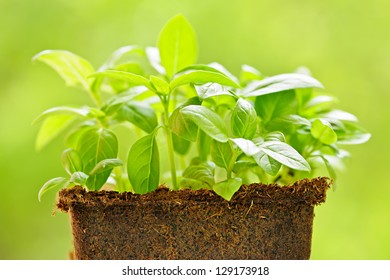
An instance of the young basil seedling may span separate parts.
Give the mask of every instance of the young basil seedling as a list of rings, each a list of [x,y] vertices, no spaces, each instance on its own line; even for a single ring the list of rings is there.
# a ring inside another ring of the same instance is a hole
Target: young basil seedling
[[[34,60],[44,62],[55,70],[65,81],[67,85],[79,88],[90,96],[93,105],[55,107],[44,112],[36,119],[35,123],[42,123],[38,135],[36,145],[38,149],[42,149],[62,132],[67,131],[66,148],[62,155],[62,162],[69,177],[57,177],[44,184],[39,193],[39,198],[50,189],[81,185],[92,191],[97,191],[108,184],[118,191],[129,191],[141,194],[153,191],[162,183],[168,182],[171,189],[175,190],[184,188],[212,190],[229,201],[242,184],[255,182],[289,184],[301,178],[315,176],[325,168],[331,177],[335,177],[335,163],[343,160],[349,154],[341,147],[348,144],[362,144],[370,138],[370,134],[362,128],[355,116],[335,108],[334,98],[325,94],[321,82],[306,74],[292,73],[267,77],[252,66],[244,65],[238,79],[219,63],[196,64],[198,48],[194,30],[188,21],[181,15],[177,15],[168,22],[159,34],[156,47],[125,46],[115,51],[96,71],[88,61],[68,51],[54,50],[44,51],[35,56]],[[130,130],[128,135],[138,135],[137,139],[119,139],[115,131],[115,126],[123,126]],[[169,176],[162,176],[161,151],[169,161]],[[128,144],[128,155],[121,159],[118,154],[119,144]]]

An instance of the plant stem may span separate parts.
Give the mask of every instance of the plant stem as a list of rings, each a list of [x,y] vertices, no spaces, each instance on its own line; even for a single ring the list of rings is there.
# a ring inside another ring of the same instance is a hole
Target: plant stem
[[[164,125],[166,132],[167,141],[168,149],[168,155],[170,163],[170,169],[171,173],[172,185],[173,189],[177,190],[176,166],[175,165],[174,150],[173,146],[172,133],[169,127],[169,113],[168,109],[169,105],[169,99],[168,101],[163,103],[164,107]]]

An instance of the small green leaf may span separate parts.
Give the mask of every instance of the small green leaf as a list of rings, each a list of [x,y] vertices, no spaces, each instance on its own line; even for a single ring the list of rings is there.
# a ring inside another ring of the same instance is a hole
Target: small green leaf
[[[71,124],[74,120],[74,116],[64,115],[52,115],[54,116],[47,117],[42,124],[39,130],[36,140],[36,150],[40,151],[41,150],[54,139]]]
[[[242,184],[242,179],[240,178],[232,178],[218,183],[213,186],[213,190],[220,196],[224,198],[226,200],[230,201],[233,196],[240,188]]]
[[[210,83],[217,83],[224,86],[228,86],[233,87],[238,89],[239,85],[224,74],[219,72],[202,70],[191,70],[189,71],[183,72],[176,75],[173,79],[170,84],[170,88],[173,89],[180,86],[187,84],[191,84],[200,85]]]
[[[231,119],[231,129],[234,136],[240,138],[252,139],[256,133],[257,127],[257,117],[255,109],[251,103],[241,98],[239,98],[232,112]]]
[[[68,173],[70,175],[74,173],[75,172],[83,170],[82,162],[79,155],[77,151],[72,148],[69,148],[65,150],[62,155],[62,163],[65,169]]]
[[[230,138],[230,140],[236,144],[240,149],[242,152],[248,156],[252,156],[256,154],[260,151],[258,147],[250,140],[242,138]]]
[[[295,95],[294,91],[290,90],[291,91],[285,91],[272,94],[268,95],[264,95],[256,97],[255,103],[255,107],[257,115],[266,123],[276,118],[295,113],[295,104],[294,106],[295,99]]]
[[[144,55],[144,50],[141,48],[137,46],[129,45],[130,46],[125,46],[121,47],[112,53],[108,60],[99,68],[99,72],[107,69],[114,68],[118,63],[125,55],[136,54]]]
[[[221,117],[210,109],[206,107],[198,105],[190,105],[185,107],[180,110],[182,114],[189,118],[201,129],[208,135],[212,138],[220,142],[227,142],[228,140],[227,133],[227,129],[225,124]]]
[[[299,74],[293,73],[295,74],[283,74],[263,79],[263,80],[253,82],[248,85],[243,92],[243,96],[250,97],[264,95],[272,93],[280,92],[289,90],[305,88],[323,88],[323,85],[317,80],[307,75]]]
[[[139,139],[134,143],[129,152],[127,164],[128,177],[131,183],[135,193],[142,194],[153,191],[158,187],[159,181],[160,172],[159,155],[158,147],[155,138],[155,132]]]
[[[118,149],[118,144],[117,139],[114,133],[110,130],[103,128],[92,128],[87,130],[80,136],[76,150],[79,154],[82,162],[83,167],[82,171],[86,174],[90,174],[97,164],[101,161],[105,159],[111,159],[117,157]],[[110,175],[112,169],[111,169],[95,175],[89,176],[86,185],[89,190],[99,190],[105,183]]]
[[[88,91],[90,90],[90,86],[87,78],[90,74],[94,72],[93,67],[84,59],[68,51],[58,50],[46,50],[34,56],[33,60],[40,61],[44,62],[55,70],[65,81],[68,86],[72,86],[79,87],[83,88]]]
[[[81,171],[77,172],[74,172],[71,176],[69,180],[69,184],[70,183],[74,185],[76,185],[85,186],[87,183],[87,179],[88,181],[89,176],[83,172],[79,172]]]
[[[89,76],[94,77],[105,77],[117,79],[130,82],[131,83],[135,86],[144,86],[153,91],[155,91],[149,80],[142,76],[129,72],[114,70],[107,70],[103,71],[97,72],[92,75]]]
[[[191,144],[191,142],[173,133],[172,136],[173,143],[174,147],[174,149],[178,154],[183,155],[187,154],[190,148]]]
[[[244,85],[248,84],[248,83],[256,80],[260,80],[263,78],[261,72],[251,66],[247,65],[242,65],[241,70],[240,79],[240,83]]]
[[[336,142],[337,140],[337,135],[333,129],[331,125],[331,124],[324,120],[320,119],[317,119],[313,121],[311,129],[311,135],[316,139],[325,144],[330,145]]]
[[[189,188],[194,190],[203,189],[211,189],[215,182],[214,177],[214,173],[215,165],[211,162],[201,162],[199,163],[191,164],[184,170],[182,178],[180,185],[183,188]]]
[[[150,133],[158,126],[157,117],[155,111],[152,107],[142,102],[130,101],[125,104],[124,103],[117,113],[120,120],[125,120],[130,122],[143,130],[148,133]]]
[[[293,148],[289,145],[283,142],[275,141],[268,141],[263,143],[259,146],[263,152],[272,158],[284,165],[293,169],[297,170],[306,171],[310,171],[310,166],[306,160]]]
[[[156,76],[151,75],[150,77],[150,81],[151,81],[153,87],[155,88],[156,92],[157,92],[164,95],[168,95],[170,92],[170,88],[168,82]]]
[[[346,122],[343,122],[345,129],[344,129],[340,131],[336,131],[337,135],[337,144],[345,144],[347,145],[362,144],[366,142],[371,138],[371,134],[369,133],[362,127],[357,123],[353,122],[349,122],[345,121]]]
[[[231,170],[233,166],[235,159],[234,151],[232,147],[230,142],[228,142],[222,143],[214,140],[213,142],[212,140],[211,151],[211,156],[213,160],[214,163],[218,166],[223,168],[227,170]]]
[[[119,159],[114,158],[112,159],[105,159],[99,162],[92,170],[89,174],[90,175],[94,175],[99,174],[105,171],[110,170],[118,166],[124,165],[123,164],[123,162]]]
[[[315,114],[323,112],[329,111],[336,102],[337,100],[333,97],[324,95],[320,95],[312,98],[307,102],[302,110],[303,117],[304,116],[311,118],[309,117],[315,116]]]
[[[159,36],[157,44],[161,58],[161,62],[166,71],[166,75],[170,78],[177,72],[183,68],[196,62],[198,49],[194,31],[189,22],[181,15],[177,15],[171,19],[164,27]]]
[[[61,188],[66,184],[67,180],[66,178],[60,177],[56,177],[58,178],[54,178],[48,181],[43,185],[39,191],[38,196],[38,198],[39,202],[40,202],[43,195],[48,191],[55,188]]]
[[[169,119],[169,125],[172,131],[175,134],[180,137],[188,141],[195,142],[197,138],[198,132],[198,126],[192,120],[192,119],[181,112],[181,109],[185,107],[181,106],[174,110]]]

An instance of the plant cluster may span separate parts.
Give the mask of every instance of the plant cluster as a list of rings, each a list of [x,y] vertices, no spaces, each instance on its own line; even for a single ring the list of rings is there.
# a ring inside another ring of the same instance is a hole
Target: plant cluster
[[[67,130],[65,150],[62,154],[62,162],[69,176],[50,179],[40,190],[39,197],[48,190],[57,187],[85,186],[88,190],[97,191],[107,184],[112,184],[117,191],[129,191],[140,194],[153,191],[162,183],[169,183],[171,189],[210,189],[229,201],[242,184],[260,181],[265,183],[276,182],[287,184],[304,177],[314,177],[316,170],[326,170],[331,177],[335,177],[334,169],[348,154],[341,145],[365,143],[371,136],[359,124],[355,116],[347,112],[335,109],[335,98],[324,93],[322,84],[302,68],[298,72],[267,77],[251,66],[243,65],[238,78],[219,63],[196,64],[198,47],[193,29],[183,16],[179,15],[171,19],[161,31],[156,47],[125,46],[115,51],[101,67],[95,70],[88,61],[68,51],[48,50],[40,53],[33,59],[48,64],[64,79],[67,85],[80,88],[90,96],[94,105],[77,107],[63,106],[44,111],[34,122],[42,122],[37,138],[37,148],[41,149],[61,132]],[[129,136],[122,142],[128,144],[127,158],[118,159],[118,137],[114,130],[118,126],[126,126],[130,135],[139,135],[134,143]],[[161,182],[161,150],[165,154],[170,167],[170,174]]]

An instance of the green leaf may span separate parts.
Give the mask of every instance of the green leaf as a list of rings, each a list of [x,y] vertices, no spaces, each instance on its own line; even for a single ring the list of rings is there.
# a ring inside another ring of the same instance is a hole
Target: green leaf
[[[201,100],[203,100],[211,97],[222,96],[220,95],[235,96],[230,92],[224,87],[219,84],[215,83],[209,83],[199,86],[195,86],[197,94]]]
[[[83,172],[79,172],[81,171],[77,172],[74,172],[71,176],[69,180],[69,183],[75,185],[85,186],[87,183],[87,179],[88,181],[89,176]]]
[[[43,112],[33,121],[33,125],[38,123],[48,118],[49,117],[57,115],[63,115],[79,117],[84,117],[93,116],[93,111],[98,109],[87,107],[77,108],[73,107],[62,106],[58,107],[51,108]]]
[[[242,184],[242,179],[240,178],[232,178],[218,183],[213,186],[213,190],[220,196],[224,198],[226,200],[230,201],[233,196],[240,188]]]
[[[315,116],[315,114],[329,111],[337,101],[334,97],[324,95],[320,95],[312,98],[307,102],[302,110],[303,115],[308,117]]]
[[[281,163],[265,153],[263,150],[259,150],[259,152],[254,155],[253,156],[258,166],[260,166],[264,171],[272,176],[276,176],[280,169],[282,165]]]
[[[231,170],[233,166],[235,159],[235,154],[230,142],[221,143],[221,142],[216,141],[212,141],[211,150],[211,156],[213,160],[214,163],[218,166],[223,168],[227,170]]]
[[[110,170],[118,166],[124,165],[123,164],[123,162],[119,159],[114,158],[112,159],[105,159],[99,162],[92,170],[89,174],[90,175],[94,175],[99,174],[108,170]]]
[[[362,144],[366,142],[371,138],[371,134],[369,133],[362,127],[357,123],[344,121],[346,122],[343,122],[345,129],[340,131],[336,131],[337,135],[337,144],[345,144],[347,145]]]
[[[160,33],[157,44],[160,54],[162,64],[166,71],[166,75],[170,78],[177,72],[183,68],[196,62],[198,49],[195,34],[193,28],[185,18],[183,15],[176,15],[166,24]]]
[[[295,101],[295,95],[294,91],[290,90],[291,91],[285,91],[267,95],[260,96],[256,97],[255,104],[255,109],[258,116],[266,123],[272,120],[282,116],[294,113],[295,109],[294,103]]]
[[[316,139],[325,144],[330,145],[336,142],[337,140],[337,135],[330,124],[326,121],[321,119],[317,119],[313,121],[311,129],[311,135]]]
[[[240,138],[252,139],[256,133],[257,127],[257,117],[255,109],[251,103],[241,98],[239,98],[232,112],[231,119],[231,129],[234,136]]]
[[[263,152],[272,158],[284,165],[293,169],[297,170],[306,171],[310,171],[310,166],[304,158],[293,148],[289,145],[283,142],[275,141],[269,141],[263,143],[259,146]]]
[[[45,63],[54,69],[65,81],[68,86],[72,86],[79,87],[83,88],[88,91],[90,90],[90,86],[87,78],[90,74],[94,72],[93,67],[84,59],[68,51],[60,50],[46,50],[34,56],[33,60],[37,61],[41,61]]]
[[[278,131],[274,131],[267,134],[264,139],[266,141],[275,141],[286,142],[286,140],[285,136],[282,132]]]
[[[240,149],[242,152],[248,156],[252,156],[256,154],[260,151],[258,147],[250,140],[242,138],[230,138],[230,140],[236,144]]]
[[[307,119],[298,115],[292,114],[290,115],[286,115],[273,119],[266,124],[266,126],[267,130],[271,131],[280,130],[287,134],[291,134],[295,131],[300,128],[305,128],[310,129],[311,125],[311,122]]]
[[[270,77],[266,78],[262,80],[253,82],[248,85],[242,93],[246,97],[250,97],[263,95],[290,90],[296,89],[307,88],[323,88],[323,86],[320,82],[313,78],[307,75],[299,74],[293,73],[295,74],[283,74]]]
[[[108,60],[99,68],[99,71],[105,70],[110,68],[114,68],[118,63],[125,55],[134,54],[139,54],[144,55],[144,50],[141,48],[137,46],[129,45],[130,46],[125,46],[121,47],[112,53]]]
[[[155,132],[141,138],[134,143],[129,152],[127,165],[128,177],[131,183],[135,193],[142,194],[153,191],[158,187],[159,181],[160,170],[159,157],[159,153],[157,144],[155,138]]]
[[[111,159],[117,157],[118,149],[118,144],[117,139],[114,133],[108,129],[102,128],[92,128],[87,130],[81,135],[76,149],[80,156],[82,162],[83,168],[83,172],[89,175],[98,163],[105,159]],[[111,169],[95,175],[89,176],[86,185],[89,190],[99,190],[105,183],[110,175],[112,169]]]
[[[200,160],[205,161],[207,161],[208,155],[210,154],[211,146],[211,142],[214,140],[209,136],[204,132],[205,131],[199,130],[198,133],[197,144],[197,148]]]
[[[194,190],[205,189],[211,189],[215,182],[214,177],[214,173],[215,165],[211,162],[201,162],[189,165],[184,171],[180,185],[183,188],[189,188]]]
[[[36,140],[36,150],[40,151],[41,150],[54,139],[72,123],[74,119],[74,116],[64,115],[52,115],[54,116],[47,117],[42,124],[39,130]]]
[[[168,82],[156,76],[151,75],[150,77],[150,81],[151,81],[153,87],[155,88],[156,92],[157,92],[164,95],[168,95],[170,92],[170,88]]]
[[[239,85],[224,74],[220,72],[201,70],[191,70],[179,74],[174,77],[170,84],[170,88],[173,89],[180,86],[187,84],[191,84],[200,85],[210,83],[217,83],[224,86],[228,86],[233,87],[238,89]]]
[[[75,149],[71,148],[69,148],[65,150],[62,155],[62,163],[65,169],[68,173],[70,175],[74,173],[75,172],[83,170],[82,162],[80,157],[78,153]]]
[[[257,80],[261,80],[263,77],[260,71],[256,69],[251,66],[243,64],[241,68],[240,81],[241,84],[245,85],[249,83],[250,82]]]
[[[172,137],[174,148],[174,149],[178,154],[183,155],[187,154],[191,145],[191,142],[181,137],[174,133],[173,132]]]
[[[94,77],[106,77],[110,78],[117,79],[129,82],[135,86],[144,86],[153,91],[155,91],[149,80],[142,76],[129,72],[114,70],[107,70],[103,71],[97,72],[92,75],[89,76]]]
[[[178,136],[183,138],[188,141],[195,142],[197,138],[198,132],[198,126],[193,122],[191,118],[186,115],[181,111],[186,106],[180,106],[174,110],[169,119],[169,125],[172,131],[173,132]]]
[[[54,178],[48,181],[43,185],[39,191],[38,196],[38,198],[39,202],[40,202],[43,195],[48,191],[55,188],[62,188],[65,184],[67,181],[67,179],[62,177],[56,177],[58,178]]]
[[[227,129],[225,124],[221,117],[210,109],[206,107],[199,105],[190,105],[185,107],[180,110],[182,114],[189,118],[202,130],[209,136],[217,141],[222,142],[227,142],[228,140],[227,133]]]
[[[120,120],[124,120],[128,121],[132,123],[146,132],[150,133],[157,127],[158,123],[156,114],[154,109],[150,106],[143,102],[131,101],[123,105],[118,111],[118,116]]]

